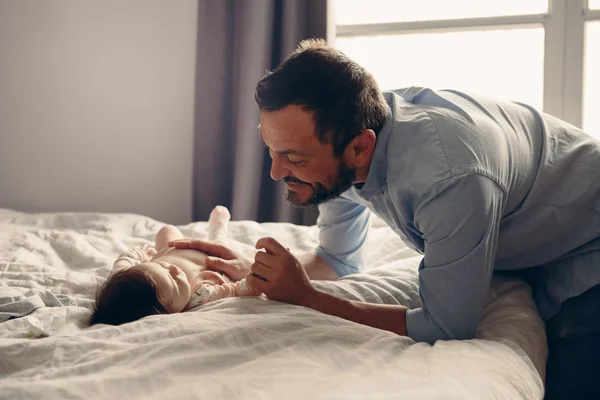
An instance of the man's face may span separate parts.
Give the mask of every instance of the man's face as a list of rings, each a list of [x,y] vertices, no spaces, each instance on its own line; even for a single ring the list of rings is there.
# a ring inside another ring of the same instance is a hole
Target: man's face
[[[277,180],[283,179],[287,185],[287,200],[297,206],[307,206],[319,204],[337,197],[351,186],[356,176],[356,171],[346,165],[342,157],[336,158],[333,154],[333,145],[319,142],[316,135],[312,115],[298,106],[288,106],[280,110],[271,112],[261,111],[261,138],[268,148],[272,159],[271,174],[272,179]]]

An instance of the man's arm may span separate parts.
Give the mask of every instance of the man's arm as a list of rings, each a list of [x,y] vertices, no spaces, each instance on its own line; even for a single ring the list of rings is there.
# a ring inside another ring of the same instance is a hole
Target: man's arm
[[[453,177],[435,185],[424,195],[415,209],[415,227],[422,233],[425,244],[425,255],[419,268],[419,287],[422,307],[407,311],[406,318],[407,334],[415,340],[432,343],[437,340],[470,339],[474,337],[485,305],[495,260],[498,237],[505,200],[504,190],[493,180],[480,174],[471,173]]]
[[[206,260],[206,264],[207,268],[226,273],[233,281],[238,281],[244,278],[250,272],[251,260],[221,244],[195,239],[181,239],[167,243],[171,246],[180,249],[191,249],[203,252],[210,256]],[[310,279],[319,280],[335,280],[340,276],[320,257],[313,252],[300,255],[298,257]]]
[[[323,313],[335,316],[361,324],[395,333],[403,336],[407,336],[406,323],[406,307],[397,305],[375,304],[365,303],[342,299],[325,292],[315,290],[303,298],[300,305],[310,308]]]
[[[320,243],[315,252],[298,255],[297,257],[311,279],[316,280],[335,280],[342,276],[360,271],[364,258],[366,239],[370,223],[371,212],[364,206],[341,197],[319,205],[319,217],[317,221]]]
[[[334,280],[342,276],[359,272],[363,262],[366,248],[365,244],[370,224],[371,212],[364,206],[342,197],[340,197],[319,206],[320,214],[317,223],[319,230],[319,245],[315,252],[307,253],[297,256],[309,276],[313,280]],[[169,246],[181,249],[193,249],[201,251],[210,256],[206,261],[207,268],[223,272],[234,280],[239,280],[245,277],[249,272],[252,261],[221,244],[193,239],[182,239],[176,241],[168,242]]]
[[[311,283],[305,269],[295,257],[275,239],[269,238],[262,238],[257,242],[256,247],[265,251],[256,252],[255,261],[251,268],[251,273],[246,279],[248,290],[255,295],[263,293],[270,299],[308,307],[321,312],[380,329],[387,330],[402,335],[406,335],[406,327],[405,320],[406,308],[396,305],[371,304],[345,300],[318,290]]]
[[[340,197],[319,205],[319,216],[317,222],[319,233],[319,245],[315,252],[316,257],[312,259],[303,257],[302,263],[307,269],[311,278],[318,276],[331,277],[333,272],[339,277],[359,272],[365,259],[367,235],[369,230],[371,218],[371,211],[366,207],[344,197]]]
[[[320,257],[313,253],[306,253],[296,257],[300,262],[311,280],[335,280],[339,278],[339,276],[332,267]]]
[[[504,191],[492,180],[476,173],[453,178],[435,185],[422,199],[415,213],[416,228],[423,232],[425,243],[425,256],[419,268],[419,280],[422,308],[407,310],[403,306],[368,304],[345,300],[319,291],[312,286],[304,269],[298,260],[274,239],[264,238],[257,242],[257,248],[264,248],[266,252],[258,252],[247,280],[249,289],[254,293],[265,293],[270,299],[309,307],[319,311],[373,327],[409,336],[414,340],[432,343],[438,340],[469,339],[474,336],[485,304],[494,263],[499,227],[504,204]]]

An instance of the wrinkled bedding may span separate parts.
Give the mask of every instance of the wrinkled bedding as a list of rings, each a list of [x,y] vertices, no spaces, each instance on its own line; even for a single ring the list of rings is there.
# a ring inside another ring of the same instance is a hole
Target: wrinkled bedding
[[[174,399],[400,399],[541,399],[547,351],[543,324],[538,315],[528,286],[521,280],[495,277],[475,340],[438,342],[433,346],[304,308],[258,298],[231,298],[209,303],[190,312],[152,317],[117,327],[103,325],[87,326],[96,290],[103,283],[117,254],[131,246],[150,244],[163,223],[144,216],[123,214],[72,213],[30,214],[0,208],[0,287],[23,293],[36,288],[75,300],[62,307],[39,307],[29,315],[39,320],[49,337],[33,338],[25,317],[0,323],[0,399],[113,399],[117,398]],[[418,307],[417,267],[421,257],[408,249],[384,223],[375,220],[370,232],[365,272],[333,282],[314,282],[319,288],[348,299]],[[252,256],[254,243],[263,236],[272,236],[296,253],[313,250],[318,242],[318,229],[287,224],[231,221],[228,235],[237,249]],[[179,227],[186,236],[205,238],[206,221]]]

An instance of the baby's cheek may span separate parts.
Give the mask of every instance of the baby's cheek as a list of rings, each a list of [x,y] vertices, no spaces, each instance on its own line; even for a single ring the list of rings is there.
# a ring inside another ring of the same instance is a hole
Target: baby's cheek
[[[187,298],[182,297],[178,298],[174,303],[173,301],[174,307],[174,312],[182,312],[185,308],[187,305],[189,301],[189,296],[187,296]]]

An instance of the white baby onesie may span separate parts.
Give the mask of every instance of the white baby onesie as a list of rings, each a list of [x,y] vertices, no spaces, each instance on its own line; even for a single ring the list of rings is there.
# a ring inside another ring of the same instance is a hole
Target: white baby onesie
[[[185,309],[188,310],[207,303],[213,301],[229,297],[253,296],[247,288],[246,279],[243,279],[237,282],[226,283],[219,285],[203,285],[193,292]]]

